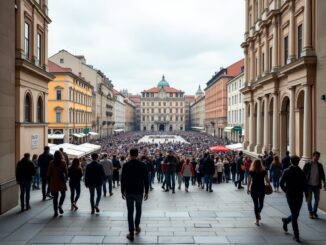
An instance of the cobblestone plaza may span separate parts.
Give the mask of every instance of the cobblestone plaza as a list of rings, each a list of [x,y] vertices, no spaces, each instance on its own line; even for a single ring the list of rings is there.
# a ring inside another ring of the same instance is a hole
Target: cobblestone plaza
[[[213,185],[214,192],[209,193],[195,186],[190,187],[189,193],[185,193],[183,188],[175,194],[163,192],[160,185],[156,183],[153,190],[150,194],[149,200],[143,203],[143,211],[141,223],[142,232],[133,243],[138,244],[273,244],[278,245],[294,243],[292,239],[292,229],[289,225],[289,234],[284,234],[281,224],[281,218],[289,214],[289,210],[285,200],[285,193],[275,193],[265,198],[265,206],[262,213],[262,224],[258,227],[253,224],[254,218],[252,199],[245,191],[235,189],[233,183]],[[115,188],[113,197],[103,197],[100,204],[101,211],[99,215],[90,215],[89,191],[83,187],[80,200],[78,204],[79,208],[77,212],[70,211],[69,198],[71,193],[67,192],[63,217],[53,218],[52,201],[41,202],[41,191],[32,191],[31,211],[20,213],[18,206],[0,217],[0,245],[7,244],[127,244],[126,235],[128,231],[126,206],[120,195],[120,189]],[[326,236],[324,232],[326,228],[326,212],[319,211],[320,219],[314,220],[309,219],[306,206],[304,203],[299,220],[300,235],[304,244],[326,244]]]

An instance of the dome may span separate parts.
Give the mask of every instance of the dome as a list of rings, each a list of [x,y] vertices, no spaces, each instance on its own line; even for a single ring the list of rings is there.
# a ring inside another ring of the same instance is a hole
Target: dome
[[[158,84],[157,86],[160,87],[170,87],[168,82],[165,80],[165,76],[163,74],[162,79]]]
[[[204,94],[202,90],[201,91],[201,87],[200,84],[196,93],[197,96],[200,96]]]

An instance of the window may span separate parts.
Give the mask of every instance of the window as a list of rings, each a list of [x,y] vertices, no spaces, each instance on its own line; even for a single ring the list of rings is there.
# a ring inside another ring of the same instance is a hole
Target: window
[[[298,58],[302,57],[301,56],[302,48],[302,24],[298,26]]]
[[[288,64],[287,63],[288,57],[288,37],[287,35],[284,39],[284,65]]]
[[[269,63],[270,71],[272,71],[273,63],[273,49],[274,48],[270,47],[269,52]]]
[[[24,104],[24,122],[31,122],[32,120],[31,121],[32,109],[32,100],[30,94],[26,94]]]
[[[57,100],[61,100],[62,98],[61,93],[61,89],[57,89],[56,92],[56,98]]]
[[[38,98],[37,107],[37,122],[43,122],[43,102],[41,98],[41,97]]]
[[[57,111],[56,114],[56,123],[61,123],[61,111]]]
[[[42,64],[42,37],[40,33],[38,33],[37,36],[37,61],[39,66],[43,65]]]
[[[25,23],[25,37],[24,35],[25,43],[25,57],[28,58],[29,58],[30,54],[30,26],[26,21]]]

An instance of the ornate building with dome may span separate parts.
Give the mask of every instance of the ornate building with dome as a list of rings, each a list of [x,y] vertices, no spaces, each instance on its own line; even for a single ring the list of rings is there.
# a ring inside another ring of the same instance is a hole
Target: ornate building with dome
[[[141,97],[141,131],[150,131],[154,132],[163,131],[184,131],[186,128],[186,106],[184,92],[180,90],[170,87],[169,83],[165,80],[165,76],[163,74],[162,80],[158,83],[156,87],[143,91]]]

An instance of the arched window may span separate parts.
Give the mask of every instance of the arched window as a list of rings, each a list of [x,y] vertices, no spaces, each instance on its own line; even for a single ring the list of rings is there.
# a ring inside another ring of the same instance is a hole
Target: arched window
[[[38,123],[43,122],[44,122],[43,113],[43,102],[41,97],[39,97],[37,103],[37,121]]]
[[[30,94],[27,93],[25,97],[24,106],[24,122],[31,122],[32,120],[32,100]]]

